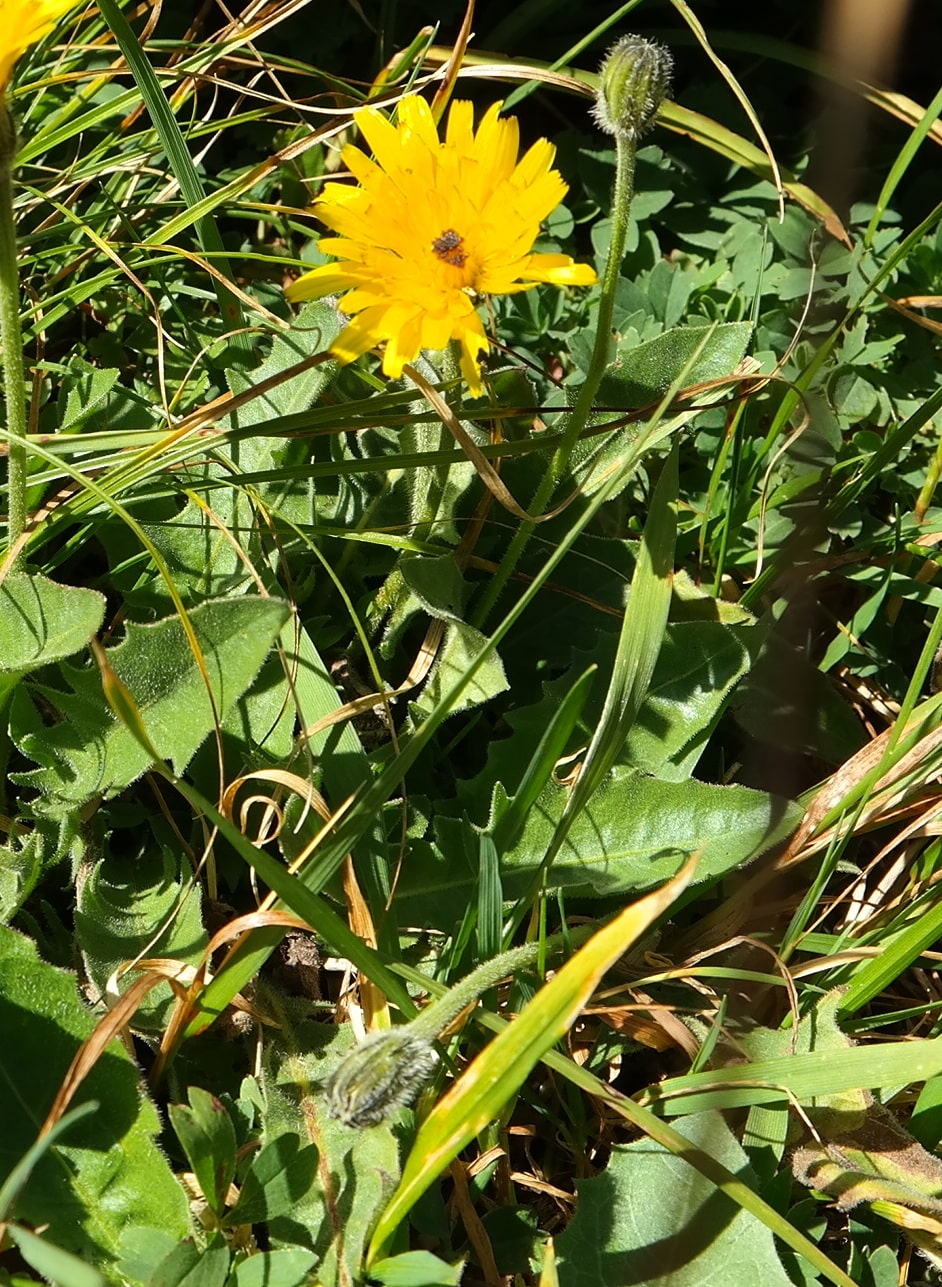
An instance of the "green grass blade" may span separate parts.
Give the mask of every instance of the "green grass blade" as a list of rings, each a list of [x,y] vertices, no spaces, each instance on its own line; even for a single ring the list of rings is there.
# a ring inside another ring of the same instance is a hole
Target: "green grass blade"
[[[663,641],[671,599],[677,529],[678,453],[676,441],[657,481],[641,540],[610,681],[600,720],[588,750],[579,777],[569,799],[563,823],[575,817],[606,776],[622,748],[646,696]]]
[[[594,665],[581,675],[572,686],[556,710],[527,768],[511,803],[493,829],[494,839],[499,852],[504,853],[513,848],[521,834],[530,810],[534,807],[558,760],[564,753],[589,693],[596,671]]]
[[[607,775],[622,748],[646,694],[661,647],[670,604],[677,528],[678,455],[676,441],[658,479],[641,541],[611,677],[600,719],[579,775],[541,865],[525,895],[517,903],[508,928],[507,941],[520,924],[579,813]]]
[[[133,75],[167,155],[172,170],[188,207],[201,202],[206,196],[180,128],[153,68],[123,13],[114,0],[99,0],[101,10]],[[231,278],[233,274],[227,262],[224,244],[214,220],[205,213],[194,223],[202,250],[215,256],[221,272]],[[246,325],[241,303],[236,295],[214,277],[213,282],[222,317],[227,329],[240,332]],[[251,351],[248,336],[235,334],[232,341],[248,355]]]
[[[942,1072],[942,1036],[919,1042],[885,1042],[839,1050],[823,1050],[748,1063],[669,1079],[639,1095],[641,1102],[663,1114],[674,1115],[768,1103],[791,1099],[801,1103],[863,1089],[876,1090],[920,1083]]]
[[[768,1227],[775,1236],[810,1263],[829,1281],[841,1287],[856,1287],[852,1280],[811,1241],[791,1225],[785,1216],[771,1207],[752,1189],[709,1155],[695,1149],[688,1140],[668,1123],[635,1101],[623,1095],[556,1049],[550,1049],[541,1057],[545,1066],[593,1098],[608,1105],[611,1109],[670,1152],[685,1159],[724,1192]],[[393,970],[417,986],[424,988],[433,997],[445,995],[446,986],[405,965],[397,964]],[[499,1035],[509,1026],[509,1021],[479,1008],[473,1017],[483,1027]]]
[[[942,88],[937,93],[906,141],[890,169],[876,202],[872,215],[863,239],[865,246],[870,246],[894,193],[899,185],[920,147],[930,132],[934,123],[942,110]]]
[[[878,955],[862,964],[853,976],[839,1006],[842,1014],[853,1014],[878,995],[904,973],[920,956],[922,952],[937,942],[942,934],[942,903],[936,903],[894,939],[882,945]]]
[[[673,903],[692,877],[694,864],[690,862],[671,882],[633,904],[597,933],[553,977],[514,1020],[480,1054],[423,1122],[404,1168],[401,1181],[381,1217],[371,1243],[369,1260],[379,1257],[392,1234],[424,1191],[467,1143],[495,1118],[520,1088],[537,1062],[566,1032],[579,1015],[606,970]]]

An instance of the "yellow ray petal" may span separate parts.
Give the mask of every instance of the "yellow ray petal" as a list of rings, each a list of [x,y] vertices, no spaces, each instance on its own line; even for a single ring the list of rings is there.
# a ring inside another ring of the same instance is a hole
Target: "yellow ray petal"
[[[455,340],[460,347],[462,372],[473,394],[482,389],[480,358],[490,347],[476,304],[482,294],[509,294],[531,289],[540,281],[560,285],[588,285],[595,281],[595,271],[564,256],[531,253],[542,222],[568,191],[560,175],[552,167],[555,151],[546,140],[537,141],[518,162],[519,132],[515,118],[501,118],[499,102],[488,109],[475,132],[472,105],[462,101],[453,102],[442,142],[427,102],[410,95],[399,101],[395,126],[373,106],[361,108],[353,115],[374,157],[349,144],[341,155],[355,182],[328,182],[314,205],[315,213],[334,235],[321,238],[320,248],[338,261],[307,272],[287,290],[292,301],[340,292],[340,308],[353,317],[331,350],[342,363],[384,345],[383,370],[394,379],[423,348],[440,348]]]

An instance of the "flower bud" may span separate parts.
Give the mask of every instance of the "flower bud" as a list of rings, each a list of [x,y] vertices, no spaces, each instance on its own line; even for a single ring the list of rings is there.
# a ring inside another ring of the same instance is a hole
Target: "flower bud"
[[[399,1028],[372,1033],[342,1060],[332,1074],[326,1086],[328,1115],[354,1128],[377,1125],[393,1114],[397,1109],[411,1104],[434,1071],[438,1061],[437,1053],[429,1040],[411,1033],[406,1024]]]
[[[658,109],[668,90],[673,63],[672,56],[664,46],[641,37],[629,35],[622,38],[610,49],[600,69],[598,91],[593,114],[598,125],[608,133],[627,139],[635,140],[653,124]]]

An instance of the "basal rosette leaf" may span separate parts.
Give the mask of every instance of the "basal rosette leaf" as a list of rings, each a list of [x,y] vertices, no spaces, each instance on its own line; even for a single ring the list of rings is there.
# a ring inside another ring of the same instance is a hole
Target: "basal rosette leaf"
[[[173,616],[152,624],[128,623],[125,640],[106,652],[108,663],[135,702],[153,748],[180,774],[202,742],[252,683],[291,610],[281,601],[250,596],[204,602],[188,614],[202,668],[179,617]],[[20,749],[43,768],[16,776],[15,780],[31,786],[67,805],[81,804],[97,796],[111,796],[131,784],[151,765],[151,757],[130,730],[116,718],[104,696],[99,670],[90,664],[82,669],[66,665],[62,667],[71,692],[44,686],[38,691],[59,716],[58,721],[19,738]],[[28,726],[29,713],[20,711],[19,727]]]
[[[395,1186],[400,1174],[399,1144],[388,1123],[358,1132],[328,1116],[324,1085],[337,1064],[349,1051],[353,1039],[348,1024],[336,1029],[320,1023],[293,1024],[286,1013],[277,1014],[283,1025],[279,1041],[268,1044],[263,1069],[264,1108],[262,1114],[262,1140],[269,1150],[299,1139],[315,1147],[320,1158],[317,1175],[307,1192],[299,1196],[288,1211],[279,1212],[268,1224],[272,1248],[304,1246],[317,1253],[319,1281],[325,1284],[359,1281],[363,1248],[383,1204]]]
[[[52,662],[58,661],[79,651],[98,630],[104,617],[105,599],[98,591],[57,584],[44,576],[13,573],[0,584],[0,696],[10,685],[10,681]]]
[[[615,1148],[604,1173],[577,1183],[579,1201],[575,1216],[557,1242],[559,1287],[676,1287],[732,1287],[787,1287],[791,1280],[781,1263],[772,1234],[755,1216],[741,1208],[689,1164],[650,1139],[646,1138]],[[719,1113],[702,1113],[677,1120],[677,1128],[694,1143],[739,1176],[748,1171],[747,1157]]]
[[[691,779],[679,782],[661,780],[627,767],[617,767],[578,816],[548,873],[547,884],[590,897],[615,896],[648,888],[670,876],[687,855],[699,853],[696,881],[711,880],[751,860],[788,835],[801,819],[801,809],[789,800],[743,786],[710,784]],[[444,928],[461,916],[479,876],[472,855],[474,829],[465,818],[438,817],[431,840],[415,841],[397,887],[397,907],[407,924],[424,921]],[[500,870],[504,899],[523,897],[544,857],[566,802],[566,788],[549,783],[528,813],[525,829],[510,851],[501,857]],[[506,809],[507,796],[500,783],[495,789],[491,817],[497,821]]]
[[[78,887],[75,914],[75,936],[90,983],[102,994],[118,967],[145,951],[150,956],[166,957],[197,966],[209,939],[202,922],[200,886],[191,887],[191,868],[181,869],[180,849],[148,841],[134,854],[110,853],[95,863]],[[169,984],[159,984],[145,997],[135,1017],[134,1026],[137,1031],[163,1031],[174,998]]]
[[[98,1061],[77,1094],[76,1102],[98,1101],[99,1110],[73,1128],[37,1163],[12,1212],[19,1221],[35,1228],[46,1226],[45,1235],[54,1245],[81,1255],[107,1274],[126,1226],[158,1228],[178,1240],[190,1233],[187,1198],[153,1140],[160,1127],[155,1109],[141,1090],[138,1072],[120,1043],[114,1042]],[[80,1043],[91,1034],[95,1020],[81,1000],[74,977],[42,961],[30,939],[4,927],[0,931],[0,1073],[8,1106],[0,1139],[0,1179],[5,1177],[34,1141]]]

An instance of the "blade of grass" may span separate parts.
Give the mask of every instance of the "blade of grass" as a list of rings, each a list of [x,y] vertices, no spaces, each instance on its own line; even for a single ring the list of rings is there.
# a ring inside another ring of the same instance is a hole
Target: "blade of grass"
[[[671,599],[677,526],[677,497],[679,485],[679,457],[676,442],[662,469],[653,493],[639,548],[628,601],[623,617],[616,655],[602,713],[559,827],[563,836],[553,838],[553,848],[558,848],[572,821],[608,773],[621,750],[645,698],[662,645]]]
[[[99,5],[134,78],[167,155],[171,168],[188,207],[204,200],[205,193],[179,126],[154,70],[125,16],[114,0],[99,0]],[[246,325],[241,303],[235,294],[214,277],[213,283],[222,317],[228,329],[235,332],[231,342],[247,356],[252,352],[250,337],[243,333]],[[196,220],[195,227],[201,248],[207,253],[216,256],[221,272],[232,279],[233,274],[226,257],[225,247],[214,219],[207,213]]]
[[[529,812],[535,805],[557,762],[564,752],[589,693],[597,668],[593,666],[577,679],[555,711],[526,769],[510,804],[492,830],[498,853],[504,853],[513,848],[522,833]]]
[[[516,1018],[485,1048],[423,1122],[405,1165],[400,1183],[382,1214],[370,1244],[367,1264],[381,1255],[394,1232],[422,1194],[474,1136],[499,1115],[504,1106],[516,1094],[539,1059],[570,1029],[606,970],[675,900],[693,875],[694,863],[690,861],[672,881],[629,907],[593,936],[544,986]]]
[[[685,0],[670,0],[689,27],[696,39],[728,85],[743,109],[762,146],[763,151],[768,161],[778,195],[780,220],[784,220],[784,194],[780,169],[766,134],[750,101],[730,68],[715,52],[702,25]]]
[[[773,1234],[812,1265],[829,1281],[841,1287],[857,1287],[854,1283],[818,1246],[792,1226],[786,1217],[771,1207],[745,1183],[709,1155],[697,1149],[682,1135],[661,1118],[611,1087],[558,1050],[549,1048],[541,1057],[544,1065],[590,1096],[607,1105],[615,1112],[676,1156],[682,1157],[743,1208],[768,1227]],[[445,985],[429,979],[411,967],[396,963],[392,968],[403,977],[436,997],[448,991]],[[473,1017],[480,1026],[499,1034],[509,1026],[510,1021],[478,1008]]]
[[[583,37],[570,47],[548,67],[548,71],[557,71],[566,67],[587,48],[607,33],[622,19],[639,6],[642,0],[628,0]],[[513,90],[507,97],[504,104],[504,111],[510,111],[531,94],[541,87],[540,81],[532,80]],[[540,14],[540,22],[545,21],[545,12],[546,0],[538,0],[535,8]]]
[[[896,189],[907,171],[921,145],[930,132],[942,109],[942,89],[940,89],[910,134],[891,167],[875,204],[872,216],[863,238],[864,246],[870,246]]]
[[[942,1072],[942,1037],[919,1041],[875,1043],[843,1050],[821,1050],[744,1064],[668,1079],[637,1096],[641,1104],[667,1116],[792,1100],[800,1103],[862,1089],[877,1090],[924,1082]]]
[[[919,958],[921,953],[942,937],[942,903],[937,903],[917,919],[895,938],[881,944],[881,950],[876,957],[863,963],[854,973],[839,1005],[841,1014],[853,1014],[882,992]]]
[[[508,922],[504,943],[508,946],[544,881],[545,876],[578,815],[606,777],[623,746],[647,692],[663,640],[671,599],[677,526],[678,456],[676,442],[664,465],[653,494],[639,549],[611,676],[602,712],[579,774],[543,860],[525,895],[519,900]]]

